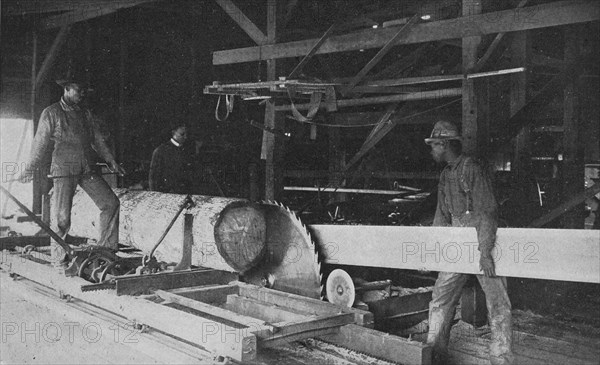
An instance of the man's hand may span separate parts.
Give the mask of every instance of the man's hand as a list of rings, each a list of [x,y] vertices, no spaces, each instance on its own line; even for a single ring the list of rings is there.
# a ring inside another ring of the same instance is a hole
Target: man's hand
[[[496,275],[495,270],[495,266],[491,253],[482,253],[480,259],[480,270],[483,271],[484,275],[487,277],[495,277]]]
[[[121,176],[123,176],[127,173],[126,172],[114,159],[110,164],[109,170],[110,168],[111,172],[113,172],[117,173]]]

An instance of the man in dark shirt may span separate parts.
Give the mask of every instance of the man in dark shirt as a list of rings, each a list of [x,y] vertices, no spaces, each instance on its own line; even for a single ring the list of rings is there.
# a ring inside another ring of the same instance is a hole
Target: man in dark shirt
[[[149,189],[155,191],[169,193],[186,194],[190,192],[191,186],[189,175],[189,161],[183,147],[187,139],[187,127],[183,122],[174,126],[171,139],[155,149],[152,155],[149,176]]]
[[[506,278],[496,276],[492,252],[496,242],[497,218],[497,205],[493,190],[491,173],[476,160],[463,154],[461,140],[457,127],[450,122],[441,121],[435,124],[431,137],[424,140],[432,149],[431,153],[435,161],[447,164],[441,174],[438,189],[438,201],[433,226],[476,227],[480,255],[480,268],[484,274],[476,276],[485,294],[491,333],[491,341],[489,347],[490,364],[509,364],[513,363],[512,342],[512,328],[511,305],[507,292]],[[451,363],[447,351],[447,347],[450,335],[451,325],[462,290],[467,278],[466,274],[447,272],[440,272],[435,284],[430,305],[428,343],[432,345],[434,350],[434,362],[445,364]]]
[[[42,112],[34,139],[31,155],[25,172],[26,180],[31,179],[33,171],[37,170],[52,146],[51,176],[55,177],[51,205],[51,227],[60,236],[65,238],[70,228],[72,201],[78,184],[89,195],[100,210],[99,234],[98,245],[114,249],[118,248],[119,218],[119,200],[105,180],[94,171],[91,166],[95,160],[93,150],[106,161],[111,169],[123,176],[125,172],[115,160],[89,110],[82,108],[80,104],[86,96],[87,88],[86,82],[73,78],[56,81],[64,90],[61,100],[47,107]],[[63,264],[66,254],[62,248],[53,241],[52,248],[52,257],[55,264]]]

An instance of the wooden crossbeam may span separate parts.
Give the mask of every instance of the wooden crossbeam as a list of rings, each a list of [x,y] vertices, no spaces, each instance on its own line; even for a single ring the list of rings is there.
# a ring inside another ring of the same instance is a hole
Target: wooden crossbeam
[[[600,10],[596,1],[558,1],[545,4],[457,18],[427,23],[423,23],[413,26],[407,35],[398,40],[396,45],[419,43],[505,32],[519,31],[593,21],[600,19]],[[220,51],[213,52],[213,64],[218,65],[291,57],[302,57],[307,53],[318,39],[310,39],[299,41],[277,44]],[[391,27],[381,29],[369,29],[362,31],[329,38],[318,50],[317,54],[341,52],[382,47],[397,31]]]
[[[486,64],[500,44],[506,33],[502,32],[497,34],[492,42],[484,54],[477,62],[475,66],[472,70],[469,70],[469,72],[476,72],[482,69]],[[521,0],[517,6],[516,9],[522,8],[526,5],[529,0]]]
[[[303,68],[314,55],[319,48],[323,43],[333,32],[336,27],[336,24],[332,24],[327,30],[319,40],[315,44],[296,67],[291,71],[287,78],[291,79],[301,72]]]
[[[414,23],[418,20],[418,15],[415,15],[393,35],[378,52],[357,74],[350,82],[345,90],[345,94],[349,94],[352,90],[367,74],[370,70],[378,64],[381,60],[391,49],[397,42],[400,38],[406,36],[412,27]]]
[[[450,88],[448,89],[432,90],[419,92],[385,96],[359,98],[355,99],[346,99],[337,101],[337,107],[340,108],[355,106],[359,106],[394,103],[405,101],[409,101],[437,99],[460,96],[462,92],[461,88]],[[276,111],[291,111],[291,105],[282,105],[274,107]],[[309,104],[296,105],[297,110],[308,110],[312,106]],[[320,109],[327,108],[322,102]]]
[[[125,1],[109,4],[104,3],[91,5],[84,9],[77,9],[65,13],[44,18],[41,22],[41,29],[49,29],[63,26],[87,20],[101,16],[113,13],[121,9],[133,7],[143,3],[152,2],[158,0],[131,0],[129,1]]]
[[[239,25],[253,41],[259,45],[267,44],[267,37],[231,0],[215,0],[220,7],[227,13],[227,15]]]
[[[344,168],[346,171],[350,169],[380,141],[388,132],[392,130],[394,125],[389,119],[391,115],[395,113],[398,103],[394,104],[390,104],[387,109],[364,142],[360,149],[345,166]]]

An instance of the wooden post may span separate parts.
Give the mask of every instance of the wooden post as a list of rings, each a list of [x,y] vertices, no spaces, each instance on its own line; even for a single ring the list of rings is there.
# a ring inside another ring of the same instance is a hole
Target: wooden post
[[[277,170],[278,169],[276,152],[277,148],[276,144],[278,138],[276,134],[265,131],[263,133],[263,149],[261,158],[266,160],[265,173],[265,200],[275,200],[279,190],[277,185],[281,185]],[[276,0],[268,0],[267,7],[267,44],[274,44],[276,39],[276,21],[277,17],[276,4]],[[272,99],[266,102],[264,126],[268,128],[277,129],[275,103]],[[276,59],[269,59],[267,62],[267,80],[272,81],[276,79]]]
[[[521,73],[511,74],[510,78],[511,82],[510,87],[510,116],[514,115],[519,110],[524,106],[527,100],[527,71]],[[530,157],[530,124],[521,129],[520,133],[515,137],[514,150],[514,158],[512,162],[515,171],[519,175],[523,169],[527,166],[529,161],[524,160]],[[512,40],[510,47],[511,57],[514,67],[521,67],[526,66],[529,55],[528,36],[526,31],[513,33]]]
[[[462,124],[463,146],[464,152],[472,154],[477,153],[478,131],[478,126],[477,122],[478,118],[478,96],[475,87],[476,80],[465,78],[462,83]],[[462,38],[462,62],[463,74],[466,74],[477,65],[477,53],[481,40],[481,36],[471,36]],[[480,14],[482,10],[481,0],[463,0],[462,5],[462,12],[463,16],[468,16]]]
[[[579,76],[580,72],[578,68],[570,75],[564,90],[564,109],[563,120],[564,132],[563,141],[564,145],[563,176],[563,200],[568,199],[580,193],[584,190],[584,163],[583,159],[584,153],[584,144],[580,143],[584,132],[581,128],[580,123],[580,88]],[[576,62],[579,54],[579,43],[581,31],[577,25],[565,27],[564,48],[564,57],[567,64],[572,64]],[[584,218],[582,214],[583,206],[581,205],[577,208],[566,213],[563,217],[562,224],[564,228],[573,228],[584,229]]]

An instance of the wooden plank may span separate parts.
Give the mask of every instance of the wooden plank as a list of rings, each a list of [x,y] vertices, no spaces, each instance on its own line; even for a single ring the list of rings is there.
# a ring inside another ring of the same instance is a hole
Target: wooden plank
[[[235,285],[225,285],[209,285],[201,287],[196,286],[179,288],[169,290],[169,292],[178,295],[195,300],[213,304],[221,304],[226,303],[227,295],[236,294],[240,291]]]
[[[337,101],[337,107],[340,108],[371,105],[396,103],[406,101],[410,101],[438,99],[461,96],[462,92],[462,88],[450,88],[446,89],[434,90],[386,96],[372,97],[367,97],[356,99],[345,99]],[[291,111],[291,105],[282,105],[274,107],[276,111]],[[312,104],[300,104],[296,106],[297,110],[309,110]],[[328,106],[322,103],[319,109],[324,109]]]
[[[117,3],[108,4],[104,3],[90,5],[85,9],[78,9],[57,15],[47,17],[42,19],[40,29],[50,29],[60,27],[87,20],[113,13],[119,10],[136,6],[143,3],[152,2],[158,0],[131,0],[129,1],[121,1]]]
[[[235,294],[227,295],[227,301],[225,308],[243,315],[252,317],[271,323],[279,323],[300,322],[306,320],[309,315],[304,313],[300,313],[296,310],[277,305],[269,302],[249,298]]]
[[[401,269],[456,272],[472,274],[481,274],[479,267],[479,254],[475,228],[450,227],[373,226],[311,225],[309,229],[315,242],[324,249],[325,262],[331,264]],[[600,231],[595,230],[513,228],[499,228],[497,232],[497,243],[493,252],[497,274],[502,276],[532,278],[552,280],[600,283]]]
[[[300,339],[314,337],[323,335],[324,330],[328,333],[336,333],[339,327],[355,322],[353,313],[342,313],[335,315],[298,322],[283,322],[274,324],[280,328],[278,332],[266,338],[260,340],[259,345],[261,348],[276,347]]]
[[[332,343],[377,357],[389,361],[405,364],[413,364],[417,365],[431,364],[432,348],[426,344],[366,328],[350,324],[340,327],[338,333],[321,337],[324,341]]]
[[[146,293],[153,290],[166,290],[196,285],[221,284],[225,284],[238,279],[238,274],[224,271],[208,269],[196,269],[196,270],[161,273],[139,276],[123,277],[116,280],[116,289],[117,295],[136,295]]]
[[[253,41],[259,45],[267,44],[267,37],[231,0],[215,0],[220,7],[227,13],[227,15],[239,25]]]
[[[154,293],[163,299],[192,309],[199,312],[209,315],[211,317],[216,317],[224,323],[232,322],[249,328],[249,332],[254,334],[258,337],[267,337],[271,335],[275,332],[275,327],[260,319],[243,315],[233,311],[225,309],[199,301],[187,298],[183,296],[162,290],[157,290]]]
[[[545,4],[482,14],[426,23],[415,25],[406,36],[399,40],[396,45],[428,42],[505,32],[519,31],[594,21],[600,19],[600,9],[594,1],[558,1]],[[213,53],[213,64],[217,65],[256,61],[263,59],[272,59],[305,56],[318,39],[310,39],[278,44],[219,51]],[[332,37],[327,40],[318,51],[317,54],[341,52],[382,47],[397,31],[392,28],[378,28]]]
[[[373,326],[373,314],[369,312],[353,308],[343,308],[330,303],[315,299],[309,298],[294,294],[287,293],[265,288],[261,288],[244,283],[238,282],[239,290],[239,295],[245,297],[270,303],[283,307],[318,316],[329,315],[339,313],[353,313],[355,316],[355,323],[364,326]]]

